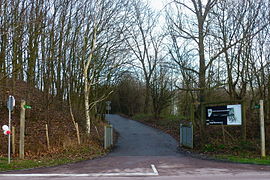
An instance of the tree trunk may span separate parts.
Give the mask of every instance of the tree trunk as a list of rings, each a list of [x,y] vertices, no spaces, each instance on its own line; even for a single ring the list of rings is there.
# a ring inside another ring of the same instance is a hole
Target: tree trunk
[[[146,83],[145,97],[144,108],[144,112],[145,114],[149,113],[149,106],[150,94],[149,83]]]
[[[84,96],[85,111],[86,125],[87,133],[90,134],[91,128],[90,110],[89,99],[90,88],[88,84],[89,84],[87,74],[88,74],[87,71],[88,73],[87,69],[84,69]]]
[[[89,83],[88,75],[89,67],[90,69],[90,64],[92,60],[95,49],[96,39],[97,32],[96,25],[94,25],[93,33],[93,37],[92,42],[90,54],[85,64],[84,69],[83,77],[84,79],[84,98],[85,110],[86,126],[87,132],[90,136],[91,128],[90,109],[89,96],[91,87],[91,83]]]
[[[205,140],[205,130],[204,111],[204,107],[203,103],[205,102],[206,82],[206,67],[205,56],[204,37],[204,25],[205,19],[203,16],[203,14],[201,6],[201,1],[199,1],[198,4],[197,16],[198,24],[198,33],[199,31],[198,38],[199,58],[199,97],[201,112],[200,116],[201,126],[201,133],[202,141],[204,144]],[[208,13],[206,9],[204,13]],[[194,6],[196,6],[195,3],[194,1]]]

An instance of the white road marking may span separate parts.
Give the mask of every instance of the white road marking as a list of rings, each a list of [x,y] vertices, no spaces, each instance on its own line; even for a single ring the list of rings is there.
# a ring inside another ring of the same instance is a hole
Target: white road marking
[[[156,165],[151,164],[152,169],[156,175],[160,175],[159,174],[155,166]]]
[[[153,171],[151,174],[151,172],[149,173],[133,172],[129,173],[98,173],[80,174],[71,174],[67,173],[59,174],[40,174],[42,173],[34,174],[0,174],[0,177],[101,177],[108,176],[106,177],[113,176],[158,176],[159,174],[155,166],[156,165],[151,164],[151,167]]]
[[[92,177],[113,176],[156,176],[156,174],[154,173],[141,173],[137,172],[139,173],[99,173],[81,174],[0,174],[0,177]]]

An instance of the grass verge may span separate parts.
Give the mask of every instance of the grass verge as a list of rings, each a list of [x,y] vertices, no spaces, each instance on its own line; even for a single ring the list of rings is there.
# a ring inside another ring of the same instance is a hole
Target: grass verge
[[[45,155],[41,157],[33,157],[31,158],[27,157],[26,159],[22,160],[15,158],[12,159],[10,164],[8,164],[8,161],[6,157],[1,157],[0,160],[0,171],[7,171],[12,170],[27,169],[41,167],[47,167],[52,166],[61,165],[69,163],[92,159],[98,157],[105,155],[106,153],[102,148],[96,147],[91,147],[83,145],[80,146],[75,148],[75,147],[70,148],[66,149],[56,152],[50,152]]]
[[[242,163],[254,164],[263,165],[270,165],[270,156],[268,156],[264,158],[255,158],[249,157],[251,158],[243,157],[227,155],[217,155],[215,156],[217,159],[228,160],[233,162]]]

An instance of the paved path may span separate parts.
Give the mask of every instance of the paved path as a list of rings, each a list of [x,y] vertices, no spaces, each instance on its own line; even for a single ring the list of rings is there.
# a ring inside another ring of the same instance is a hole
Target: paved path
[[[123,118],[117,115],[110,115],[106,117],[120,135],[118,141],[117,145],[115,149],[109,156],[181,156],[177,151],[178,142],[169,135],[145,125],[129,119]]]
[[[237,179],[241,180],[256,179],[270,179],[270,166],[264,166],[230,163],[202,160],[185,156],[177,152],[178,143],[170,136],[160,131],[131,120],[115,115],[110,115],[106,117],[108,120],[120,134],[116,147],[112,153],[102,158],[54,167],[17,171],[11,173],[27,177],[14,177],[15,175],[11,177],[4,177],[0,175],[0,179],[14,179],[18,180],[39,179],[56,179],[60,178],[65,179],[77,179],[81,180],[86,179],[141,179],[153,179],[157,180],[166,179],[172,180],[175,179],[179,180],[186,179],[201,179],[214,180],[218,179],[222,180],[229,179]],[[34,175],[40,177],[30,177]]]

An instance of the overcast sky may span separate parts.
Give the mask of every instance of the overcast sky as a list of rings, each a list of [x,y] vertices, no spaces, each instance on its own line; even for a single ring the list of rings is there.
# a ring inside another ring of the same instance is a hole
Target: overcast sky
[[[164,0],[148,0],[150,5],[154,8],[158,10],[161,10],[162,9],[164,5],[162,4],[164,4]]]

